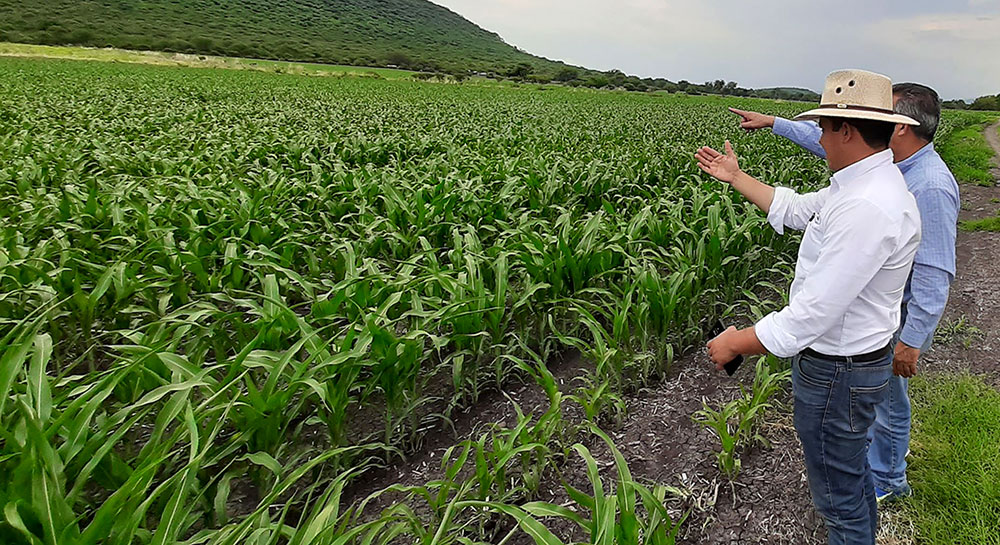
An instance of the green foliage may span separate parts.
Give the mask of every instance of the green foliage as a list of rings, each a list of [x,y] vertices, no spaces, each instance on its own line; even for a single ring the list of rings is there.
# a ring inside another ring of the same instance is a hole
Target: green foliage
[[[567,397],[580,405],[584,411],[584,418],[589,422],[596,425],[606,420],[620,426],[625,415],[626,409],[624,399],[611,387],[609,378],[602,381],[590,376],[583,376],[576,379],[584,385],[576,389],[575,393]]]
[[[533,72],[533,67],[528,63],[518,63],[515,67],[511,68],[505,75],[513,78],[522,79],[526,78]]]
[[[985,231],[1000,232],[1000,216],[994,216],[976,220],[969,220],[960,222],[959,228],[965,231]]]
[[[504,71],[523,62],[532,70],[552,75],[567,65],[531,55],[506,44],[498,35],[482,29],[448,9],[424,0],[325,0],[319,3],[305,0],[241,0],[222,2],[211,0],[145,0],[125,2],[79,2],[67,0],[0,0],[0,13],[18,14],[0,23],[6,41],[54,45],[71,44],[98,47],[112,46],[126,49],[155,50],[366,66],[394,65],[404,69],[439,71]]]
[[[966,316],[963,315],[957,318],[944,320],[935,331],[934,342],[938,344],[950,344],[956,342],[960,342],[965,348],[969,348],[974,341],[984,338],[984,334],[981,329],[972,324]]]
[[[961,375],[950,377],[938,377],[931,381],[918,376],[911,380],[910,389],[913,408],[912,455],[906,470],[915,494],[904,503],[905,510],[913,515],[920,543],[933,544],[968,543],[999,544],[1000,540],[997,524],[1000,513],[1000,450],[995,439],[1000,433],[1000,393],[977,377]]]
[[[574,505],[568,507],[545,502],[530,502],[518,507],[510,505],[493,505],[492,508],[514,518],[522,530],[530,536],[537,545],[562,545],[562,541],[539,522],[538,518],[556,517],[565,519],[579,526],[587,537],[586,543],[601,545],[630,544],[643,545],[673,545],[688,513],[681,514],[675,522],[666,505],[667,497],[683,495],[681,490],[660,485],[648,487],[633,480],[623,456],[607,435],[595,427],[591,431],[605,441],[613,456],[616,475],[613,488],[606,490],[595,459],[589,449],[581,444],[574,445],[573,449],[586,462],[588,479],[591,485],[589,493],[564,484]]]
[[[574,80],[578,78],[580,74],[578,70],[574,68],[569,67],[561,69],[557,72],[554,79],[564,82],[568,82]]]
[[[943,118],[943,124],[935,138],[937,149],[946,163],[960,182],[973,183],[984,186],[994,186],[995,181],[990,171],[994,154],[983,134],[983,128],[997,119],[995,115],[976,112],[953,112],[954,115]]]
[[[753,95],[761,98],[765,98],[811,102],[818,102],[821,97],[818,93],[808,89],[783,87],[776,87],[774,88],[754,89]]]
[[[715,454],[721,472],[731,479],[736,477],[741,469],[741,461],[737,454],[737,448],[750,446],[755,443],[767,444],[766,439],[758,433],[764,412],[771,407],[770,399],[790,380],[790,371],[786,369],[778,369],[778,359],[772,356],[763,356],[757,359],[752,387],[748,390],[740,386],[741,396],[725,404],[718,410],[713,409],[703,400],[703,409],[694,414],[694,420],[712,430],[720,440],[720,451]]]
[[[964,110],[969,109],[969,104],[963,100],[959,99],[948,100],[942,101],[942,108],[945,109]]]
[[[370,525],[339,505],[339,491],[370,463],[387,463],[418,448],[430,421],[443,421],[489,388],[501,388],[517,377],[532,376],[557,407],[562,399],[543,363],[575,346],[593,362],[593,384],[610,384],[586,402],[609,407],[623,389],[663,374],[674,352],[699,341],[705,317],[742,311],[743,286],[758,286],[789,271],[797,239],[777,236],[748,204],[698,173],[690,156],[696,145],[732,139],[747,169],[775,183],[816,185],[826,178],[825,166],[779,143],[758,147],[733,127],[723,101],[555,89],[541,93],[503,86],[464,87],[366,78],[310,78],[259,72],[0,58],[0,385],[0,488],[4,509],[0,532],[11,543],[80,541],[229,543],[325,540],[406,530],[419,541],[485,535],[488,509],[461,501],[529,496],[563,450],[559,412],[522,416],[514,430],[496,428],[452,453],[467,450],[484,482],[456,479],[393,492],[427,502],[434,519],[420,518],[408,503]]]
[[[714,410],[703,399],[703,408],[694,415],[694,421],[712,430],[720,440],[720,450],[716,454],[718,465],[723,474],[731,479],[736,477],[741,469],[741,461],[737,455],[736,448],[743,439],[742,434],[743,430],[736,418],[743,400],[740,398],[724,404],[719,410]]]
[[[996,111],[1000,110],[1000,94],[993,96],[988,95],[979,97],[973,101],[973,103],[968,108],[971,110],[983,110]]]

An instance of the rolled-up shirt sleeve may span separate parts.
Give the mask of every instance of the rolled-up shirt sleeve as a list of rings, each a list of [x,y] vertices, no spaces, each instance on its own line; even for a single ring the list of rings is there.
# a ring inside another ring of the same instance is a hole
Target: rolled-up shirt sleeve
[[[895,250],[896,242],[890,234],[893,229],[861,229],[857,227],[880,222],[891,223],[889,216],[872,203],[858,199],[853,199],[824,210],[825,231],[823,236],[822,249],[814,265],[790,304],[782,310],[768,315],[756,324],[755,329],[758,339],[769,352],[780,357],[791,357],[807,347],[842,320],[850,305],[875,276]]]
[[[826,153],[819,141],[822,134],[822,130],[816,122],[806,121],[793,121],[776,116],[772,129],[774,134],[784,137],[817,156],[822,158],[826,158]]]
[[[937,267],[918,263],[914,263],[910,286],[911,296],[906,308],[907,312],[905,323],[900,334],[900,340],[908,346],[924,350],[928,347],[946,306],[950,287],[953,278],[950,273]]]
[[[812,218],[822,207],[829,194],[830,188],[826,188],[817,192],[801,195],[788,188],[776,187],[774,195],[767,216],[768,223],[780,234],[784,234],[784,228],[788,227],[797,230],[804,230]]]

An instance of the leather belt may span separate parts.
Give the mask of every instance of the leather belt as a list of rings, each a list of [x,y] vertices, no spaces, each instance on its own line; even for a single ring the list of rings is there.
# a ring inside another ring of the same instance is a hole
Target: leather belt
[[[839,356],[823,354],[809,348],[804,349],[802,353],[809,356],[828,360],[841,363],[869,363],[877,361],[887,356],[892,353],[892,344],[890,343],[884,347],[868,353],[851,356]]]

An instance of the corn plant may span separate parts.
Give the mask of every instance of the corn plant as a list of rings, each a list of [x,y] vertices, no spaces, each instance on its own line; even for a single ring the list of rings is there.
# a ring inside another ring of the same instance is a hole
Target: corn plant
[[[739,399],[723,404],[719,410],[714,410],[708,405],[707,401],[703,399],[702,409],[696,412],[693,417],[696,422],[711,429],[716,435],[720,442],[720,449],[716,454],[717,462],[720,470],[726,476],[732,479],[737,476],[741,468],[741,461],[737,455],[736,448],[743,439],[740,434],[744,430],[738,424],[734,425],[732,421],[739,413],[740,403]]]
[[[770,356],[757,357],[753,384],[749,390],[740,385],[740,397],[723,404],[718,410],[712,409],[704,399],[703,406],[693,417],[696,422],[712,430],[720,441],[720,449],[716,454],[717,462],[722,473],[731,479],[735,478],[741,470],[741,461],[738,456],[737,448],[748,447],[755,443],[768,444],[767,440],[759,433],[760,423],[765,412],[772,406],[770,399],[786,384],[790,382],[790,371],[786,369],[774,372],[771,368],[777,364],[777,358]]]
[[[592,367],[572,395],[593,420],[621,417],[623,392],[663,376],[675,355],[699,341],[705,315],[765,313],[790,271],[796,239],[777,236],[741,198],[698,173],[690,157],[695,145],[731,138],[747,169],[779,183],[810,188],[826,180],[825,166],[780,143],[749,147],[752,136],[734,133],[721,102],[561,89],[545,93],[346,78],[309,78],[261,73],[170,69],[164,67],[0,58],[0,339],[0,386],[0,501],[4,506],[0,535],[14,543],[108,539],[112,542],[273,542],[286,539],[347,541],[406,530],[418,539],[453,539],[448,526],[480,539],[479,512],[460,503],[484,488],[447,489],[461,518],[440,516],[420,530],[402,509],[379,527],[336,510],[325,486],[350,486],[359,457],[385,464],[419,451],[429,422],[475,406],[483,392],[533,378],[549,397],[551,410],[514,431],[494,428],[482,443],[482,458],[495,487],[527,497],[565,451],[560,392],[544,365],[576,348]],[[265,502],[247,513],[234,490]],[[801,106],[782,104],[777,113],[794,114]]]
[[[545,502],[530,502],[520,506],[495,504],[491,507],[514,518],[520,528],[538,545],[552,545],[565,543],[539,522],[537,518],[552,517],[564,518],[578,525],[587,537],[586,544],[618,544],[669,545],[674,543],[687,515],[683,514],[675,521],[665,504],[667,497],[680,491],[661,485],[648,487],[633,480],[623,456],[610,439],[597,428],[591,428],[593,432],[605,442],[613,455],[616,472],[615,487],[606,491],[596,461],[589,450],[580,443],[572,447],[585,463],[592,488],[588,494],[567,484],[566,488],[573,502],[573,508]]]
[[[608,378],[601,381],[595,377],[583,376],[575,379],[583,384],[574,391],[568,398],[578,403],[584,410],[584,416],[588,423],[597,425],[602,420],[607,420],[619,426],[625,417],[626,407],[623,397],[612,389]]]

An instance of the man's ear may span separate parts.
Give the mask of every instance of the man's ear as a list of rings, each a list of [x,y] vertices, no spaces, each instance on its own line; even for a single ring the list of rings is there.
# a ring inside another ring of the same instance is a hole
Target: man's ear
[[[860,137],[860,134],[854,126],[849,123],[845,122],[842,126],[840,134],[844,143],[848,143],[854,136]]]
[[[896,125],[896,135],[901,136],[899,137],[905,136],[905,134],[909,131],[909,127],[906,125],[901,123]]]

